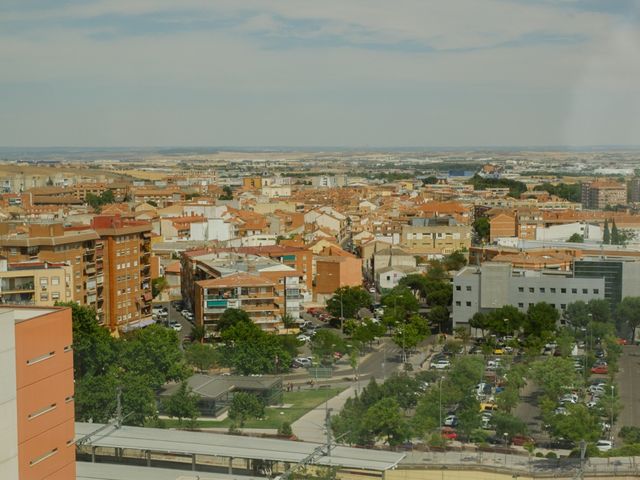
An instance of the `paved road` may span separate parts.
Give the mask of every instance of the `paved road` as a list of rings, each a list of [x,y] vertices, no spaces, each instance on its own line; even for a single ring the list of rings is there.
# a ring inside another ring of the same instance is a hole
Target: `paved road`
[[[177,322],[181,324],[183,328],[179,333],[179,337],[181,341],[186,337],[189,336],[193,327],[191,323],[183,317],[181,313],[174,308],[171,302],[155,302],[154,305],[167,306],[169,314],[166,322],[160,322],[167,325],[171,322]]]
[[[355,395],[355,387],[350,387],[338,395],[321,404],[303,416],[292,424],[293,433],[300,439],[306,441],[322,443],[326,442],[326,417],[327,409],[331,409],[332,415],[339,413],[347,399]]]
[[[640,378],[638,378],[638,372],[640,369],[640,346],[623,346],[623,353],[620,358],[619,365],[619,371],[617,379],[617,384],[620,391],[620,399],[623,407],[618,419],[614,427],[617,433],[622,426],[640,426]]]

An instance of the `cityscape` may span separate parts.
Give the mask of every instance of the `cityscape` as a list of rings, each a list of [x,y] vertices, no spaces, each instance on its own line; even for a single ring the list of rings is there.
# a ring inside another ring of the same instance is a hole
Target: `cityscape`
[[[640,478],[640,163],[637,1],[460,0],[445,2],[327,0],[323,2],[68,0],[57,3],[8,1],[0,7],[1,64],[0,163],[0,480],[435,480]]]

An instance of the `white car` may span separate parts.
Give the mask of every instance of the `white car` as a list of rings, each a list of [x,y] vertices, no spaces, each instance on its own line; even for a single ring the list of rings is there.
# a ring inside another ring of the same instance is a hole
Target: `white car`
[[[311,339],[311,337],[307,335],[303,334],[301,334],[296,337],[297,339],[298,340],[302,342],[309,342]]]
[[[375,287],[371,287],[369,290],[369,292],[373,294],[377,293],[376,289]]]
[[[601,452],[606,452],[612,449],[613,447],[613,442],[609,440],[598,440],[596,443],[596,448]]]
[[[304,367],[307,367],[312,365],[312,359],[308,357],[299,357],[294,360],[294,361],[300,365]]]
[[[438,360],[437,362],[433,363],[431,363],[431,367],[437,369],[445,369],[449,368],[451,364],[449,360]]]
[[[170,326],[174,331],[179,332],[183,329],[182,325],[180,323],[174,322],[170,324]]]
[[[444,421],[444,426],[454,427],[457,425],[458,421],[457,417],[454,415],[450,415],[446,417]]]
[[[594,385],[590,385],[588,389],[588,391],[592,394],[599,394],[601,395],[605,393],[605,388],[601,385],[598,384]]]

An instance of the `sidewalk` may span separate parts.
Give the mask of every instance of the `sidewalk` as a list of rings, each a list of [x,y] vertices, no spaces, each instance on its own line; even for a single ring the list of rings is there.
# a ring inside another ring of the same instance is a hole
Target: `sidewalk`
[[[333,415],[339,413],[348,398],[354,396],[356,391],[355,386],[348,388],[338,395],[319,405],[292,424],[292,428],[293,432],[300,440],[312,442],[322,443],[326,441],[325,421],[327,407],[332,410]]]

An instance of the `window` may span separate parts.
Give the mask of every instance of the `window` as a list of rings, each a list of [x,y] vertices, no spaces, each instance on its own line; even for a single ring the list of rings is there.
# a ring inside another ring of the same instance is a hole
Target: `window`
[[[593,289],[593,293],[595,294],[599,294],[599,289]]]
[[[41,292],[40,297],[40,301],[47,301],[49,300],[49,296],[47,292]]]
[[[466,291],[470,292],[472,289],[472,287],[468,285],[467,287],[466,285]]]
[[[52,300],[56,300],[60,299],[60,292],[59,292],[55,291],[57,292],[52,292],[51,296]]]
[[[40,278],[40,285],[43,287],[47,287],[48,285],[48,278],[44,277],[42,278]]]
[[[530,293],[534,293],[535,291],[536,290],[532,287],[530,287],[529,290]]]
[[[524,304],[522,303],[518,303],[518,307],[520,308],[524,308]]]
[[[573,294],[577,294],[577,290],[576,288],[572,288],[571,293]]]
[[[540,293],[545,293],[545,291],[546,291],[544,287],[540,287]]]
[[[518,291],[521,293],[525,292],[524,291],[524,287],[518,287]]]
[[[565,288],[561,288],[561,293],[565,294],[567,293],[567,289]]]
[[[60,278],[59,276],[55,276],[51,278],[51,284],[55,286],[59,285],[60,283]]]
[[[52,351],[45,354],[35,357],[26,361],[27,365],[32,365],[38,363],[39,363],[53,357],[55,355],[55,351]]]
[[[583,288],[582,291],[583,294],[588,294],[588,290],[587,288]]]
[[[528,303],[529,308],[530,307],[533,307],[534,305],[534,303]]]
[[[471,307],[471,302],[469,301],[467,301],[466,304],[467,307]]]
[[[550,287],[550,292],[555,294],[556,292],[556,288],[552,287],[551,289]]]
[[[32,413],[28,415],[28,420],[31,420],[43,415],[49,412],[54,410],[56,407],[56,403],[48,405],[47,406],[39,409]]]
[[[50,450],[43,454],[35,458],[30,461],[30,466],[34,466],[51,457],[57,453],[59,449],[55,448],[51,450]]]
[[[457,301],[455,302],[456,306],[461,306],[461,301]]]
[[[456,291],[461,291],[461,286],[459,285],[456,286]]]
[[[562,310],[565,310],[566,308],[566,304],[561,304],[560,306]]]

